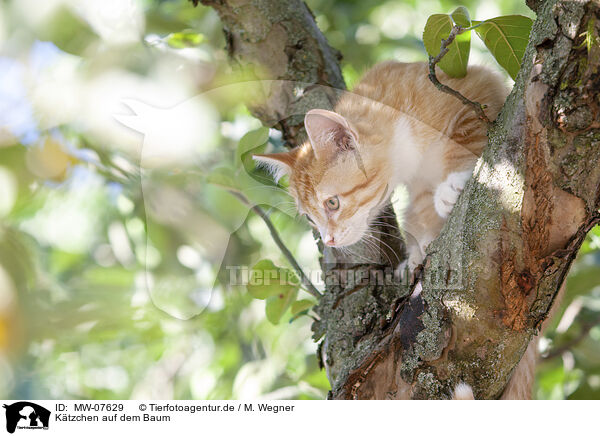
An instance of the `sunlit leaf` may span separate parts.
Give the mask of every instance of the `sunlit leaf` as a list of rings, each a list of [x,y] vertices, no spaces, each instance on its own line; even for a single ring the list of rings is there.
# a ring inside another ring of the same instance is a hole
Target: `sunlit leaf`
[[[202,201],[203,209],[207,212],[222,225],[231,231],[236,231],[245,218],[248,216],[248,206],[237,200],[227,193],[224,193],[223,187],[215,185],[208,184],[203,188]]]
[[[303,299],[301,300],[295,301],[291,307],[291,314],[294,315],[307,310],[314,306],[316,303],[312,300],[307,299]]]
[[[291,323],[303,315],[307,315],[309,311],[316,303],[316,302],[306,299],[298,300],[293,303],[291,307],[291,314],[292,316],[289,322]]]
[[[238,185],[235,180],[235,173],[232,169],[228,167],[223,166],[215,168],[208,176],[206,180],[210,183],[227,189],[238,189]]]
[[[26,155],[26,161],[29,171],[37,177],[41,179],[48,179],[60,182],[64,180],[66,176],[68,168],[78,160],[68,154],[62,144],[53,139],[48,137],[36,145],[28,147]]]
[[[190,47],[195,47],[201,44],[205,39],[203,34],[191,31],[184,31],[170,34],[165,39],[168,45],[174,48],[180,49]]]
[[[11,277],[17,288],[22,289],[27,288],[31,281],[35,279],[36,272],[35,267],[35,250],[39,248],[29,236],[19,230],[9,227],[4,227],[0,225],[0,264]]]
[[[102,268],[98,267],[91,267],[84,272],[81,277],[83,279],[87,282],[96,286],[107,287],[119,287],[121,288],[131,286],[134,279],[134,274],[132,271],[117,267]]]
[[[297,291],[299,284],[297,279],[294,273],[287,269],[278,267],[270,260],[264,259],[255,264],[250,273],[249,282],[246,287],[248,291],[254,298],[261,299],[265,299],[275,296],[279,299],[282,294],[284,296],[293,291]]]
[[[283,315],[290,307],[296,299],[298,292],[299,284],[295,274],[288,270],[275,266],[273,262],[269,260],[261,260],[255,265],[251,271],[247,290],[254,298],[261,299],[266,299],[266,315],[268,320],[273,324],[277,324]]]
[[[474,29],[498,62],[509,74],[514,80],[519,72],[523,56],[528,42],[532,24],[532,20],[528,17],[517,15],[510,15],[493,18],[482,22],[477,21],[473,21],[473,24],[481,24]]]
[[[273,324],[278,324],[281,318],[297,297],[298,288],[291,288],[287,292],[281,291],[276,295],[268,298],[266,302],[266,315],[268,320]]]
[[[451,77],[463,77],[466,75],[468,62],[470,51],[470,45],[471,37],[469,31],[457,35],[455,39],[449,46],[449,50],[443,57],[438,64],[441,69]],[[428,54],[433,57],[437,56],[440,52],[442,39],[447,39],[454,25],[452,17],[446,14],[436,14],[429,17],[423,33],[423,41]],[[455,11],[459,20],[462,22],[467,18],[461,13]]]
[[[90,25],[67,6],[63,6],[58,8],[46,22],[38,29],[38,37],[42,40],[47,40],[52,42],[58,47],[65,52],[77,55],[82,55],[89,46],[98,40],[98,36],[92,29]]]
[[[253,171],[255,167],[255,163],[252,158],[252,154],[259,154],[264,152],[269,138],[269,129],[265,127],[261,127],[257,129],[246,133],[239,141],[236,154],[236,166],[241,164],[245,170],[249,173]]]
[[[460,6],[454,10],[450,15],[455,24],[464,28],[467,28],[471,26],[471,22],[469,13],[467,8]]]

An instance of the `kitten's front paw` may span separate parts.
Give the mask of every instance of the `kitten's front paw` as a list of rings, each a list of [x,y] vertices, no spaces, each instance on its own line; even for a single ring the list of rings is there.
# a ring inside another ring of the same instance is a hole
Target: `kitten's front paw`
[[[472,171],[456,172],[449,174],[445,181],[440,184],[435,191],[433,200],[435,209],[439,216],[443,218],[447,218],[455,204],[466,183],[472,175]]]
[[[404,282],[411,283],[413,279],[413,274],[416,267],[420,265],[423,261],[424,257],[420,250],[418,246],[413,247],[409,247],[408,252],[408,256],[406,260],[399,264],[395,271],[395,276],[398,281]]]

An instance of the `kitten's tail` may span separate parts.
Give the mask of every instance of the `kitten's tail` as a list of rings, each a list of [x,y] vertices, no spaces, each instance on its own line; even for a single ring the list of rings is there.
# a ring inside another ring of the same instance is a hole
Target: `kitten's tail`
[[[467,384],[463,382],[460,382],[455,388],[452,400],[473,400],[475,399],[473,393],[472,388]]]

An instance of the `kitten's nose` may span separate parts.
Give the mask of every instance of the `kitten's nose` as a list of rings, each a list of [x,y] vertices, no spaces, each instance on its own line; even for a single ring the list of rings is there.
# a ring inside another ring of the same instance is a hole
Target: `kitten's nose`
[[[329,234],[328,233],[325,237],[324,242],[326,245],[331,246],[335,245],[335,243],[334,236]]]

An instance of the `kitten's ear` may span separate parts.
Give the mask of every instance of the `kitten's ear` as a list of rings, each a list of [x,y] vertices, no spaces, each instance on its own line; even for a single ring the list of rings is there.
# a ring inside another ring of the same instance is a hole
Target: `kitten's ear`
[[[325,159],[340,150],[349,150],[354,148],[357,142],[357,136],[347,120],[342,116],[334,112],[321,109],[312,109],[305,116],[304,124],[317,159]]]
[[[292,171],[293,166],[295,162],[295,153],[291,152],[284,153],[277,153],[261,155],[252,155],[253,160],[257,162],[257,165],[266,168],[268,172],[272,175],[276,183],[285,175],[289,175]]]

